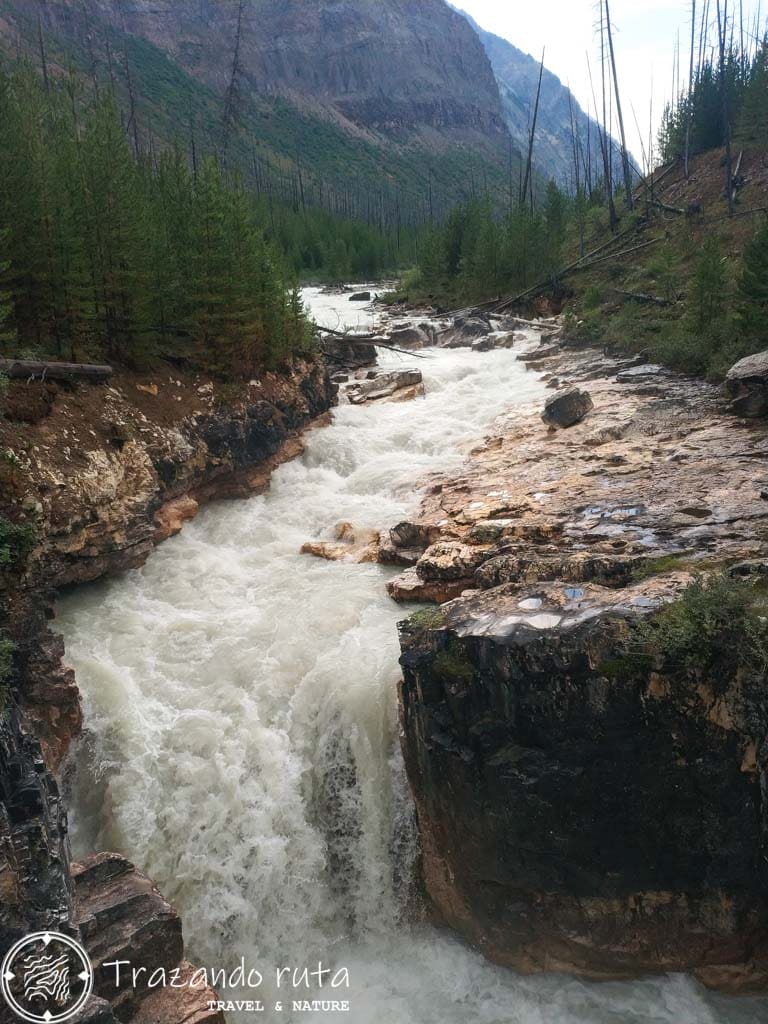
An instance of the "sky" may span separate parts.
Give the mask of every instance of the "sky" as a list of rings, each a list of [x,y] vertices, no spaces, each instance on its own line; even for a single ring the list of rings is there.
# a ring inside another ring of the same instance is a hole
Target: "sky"
[[[610,8],[618,73],[628,146],[641,166],[643,145],[648,146],[650,112],[653,99],[653,134],[654,142],[664,104],[672,94],[672,76],[678,33],[680,37],[682,77],[687,80],[690,42],[691,0],[611,0]],[[484,28],[507,39],[520,49],[540,59],[542,48],[546,47],[545,66],[570,87],[584,110],[593,109],[585,54],[589,53],[593,76],[599,75],[596,3],[591,0],[454,0],[454,5],[465,10]],[[752,25],[758,8],[758,0],[742,0],[745,24]],[[716,0],[711,0],[712,42],[716,37]],[[736,12],[738,25],[739,0],[729,0],[729,14]],[[768,4],[763,0],[761,20],[765,28]],[[703,8],[703,0],[696,4],[698,19]],[[640,129],[636,127],[633,107]]]

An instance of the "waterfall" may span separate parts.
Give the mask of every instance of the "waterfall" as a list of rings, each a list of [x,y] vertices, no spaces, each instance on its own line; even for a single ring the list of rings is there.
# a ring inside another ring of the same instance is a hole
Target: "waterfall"
[[[468,444],[478,440],[493,419],[515,404],[543,401],[544,385],[509,351],[429,350],[418,364],[424,373],[427,397],[404,403],[338,407],[332,426],[311,432],[304,456],[276,470],[269,493],[245,501],[214,504],[155,552],[143,568],[70,594],[59,602],[57,622],[83,696],[86,733],[78,749],[71,812],[75,853],[118,849],[149,874],[182,914],[189,955],[197,964],[230,969],[243,957],[269,978],[273,966],[325,965],[350,971],[349,1013],[269,1013],[276,992],[270,981],[262,992],[270,1022],[345,1020],[350,1024],[744,1024],[754,1019],[754,1006],[713,996],[682,976],[598,986],[556,976],[522,978],[488,963],[453,937],[423,924],[410,924],[402,911],[414,846],[412,815],[398,747],[396,708],[398,665],[397,621],[406,614],[385,595],[386,567],[325,562],[298,554],[304,540],[329,535],[336,521],[375,527],[392,525],[415,511],[420,495],[414,483],[460,464]],[[408,358],[389,353],[386,360],[408,366]]]

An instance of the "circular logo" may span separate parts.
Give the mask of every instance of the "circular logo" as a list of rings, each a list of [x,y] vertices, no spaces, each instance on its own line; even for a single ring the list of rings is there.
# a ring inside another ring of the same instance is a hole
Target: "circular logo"
[[[0,990],[6,1002],[14,1013],[23,1020],[35,1024],[58,1024],[69,1020],[85,1006],[91,994],[93,986],[93,971],[87,953],[79,943],[64,934],[53,932],[40,932],[31,934],[14,944],[5,956],[0,969]]]

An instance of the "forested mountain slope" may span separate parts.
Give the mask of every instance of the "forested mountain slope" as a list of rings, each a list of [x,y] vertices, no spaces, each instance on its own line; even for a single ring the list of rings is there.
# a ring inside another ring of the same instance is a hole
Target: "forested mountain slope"
[[[45,61],[50,75],[65,75],[72,67],[82,79],[114,83],[123,96],[140,147],[181,134],[187,147],[223,153],[235,159],[261,186],[295,202],[313,202],[368,218],[399,215],[405,222],[438,212],[476,188],[507,188],[509,140],[498,88],[482,45],[467,21],[441,0],[316,0],[46,0],[0,0],[0,44],[9,55],[27,54],[38,67]]]

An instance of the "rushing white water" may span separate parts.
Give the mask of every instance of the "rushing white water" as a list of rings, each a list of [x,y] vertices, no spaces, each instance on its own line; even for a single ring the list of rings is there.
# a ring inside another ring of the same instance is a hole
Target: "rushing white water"
[[[325,562],[297,554],[304,540],[326,534],[339,519],[370,526],[392,525],[417,505],[413,481],[461,459],[461,448],[508,406],[542,398],[543,386],[508,350],[482,354],[461,350],[430,353],[421,363],[428,395],[410,403],[338,408],[331,427],[311,433],[304,457],[277,470],[269,494],[246,501],[214,504],[154,554],[146,566],[119,579],[82,589],[60,601],[58,622],[83,695],[87,735],[78,752],[72,812],[76,852],[117,848],[145,869],[182,912],[190,955],[209,967],[235,968],[241,956],[269,977],[271,966],[344,965],[350,972],[351,990],[322,990],[324,996],[351,1000],[347,1014],[300,1013],[270,1011],[276,993],[266,982],[261,990],[268,1011],[257,1020],[341,1020],[357,1024],[746,1024],[766,1014],[765,1002],[718,999],[681,976],[625,984],[589,985],[561,977],[522,978],[490,965],[455,938],[427,927],[409,925],[402,917],[402,874],[406,873],[414,839],[396,735],[397,623],[403,612],[386,597],[384,567]]]

